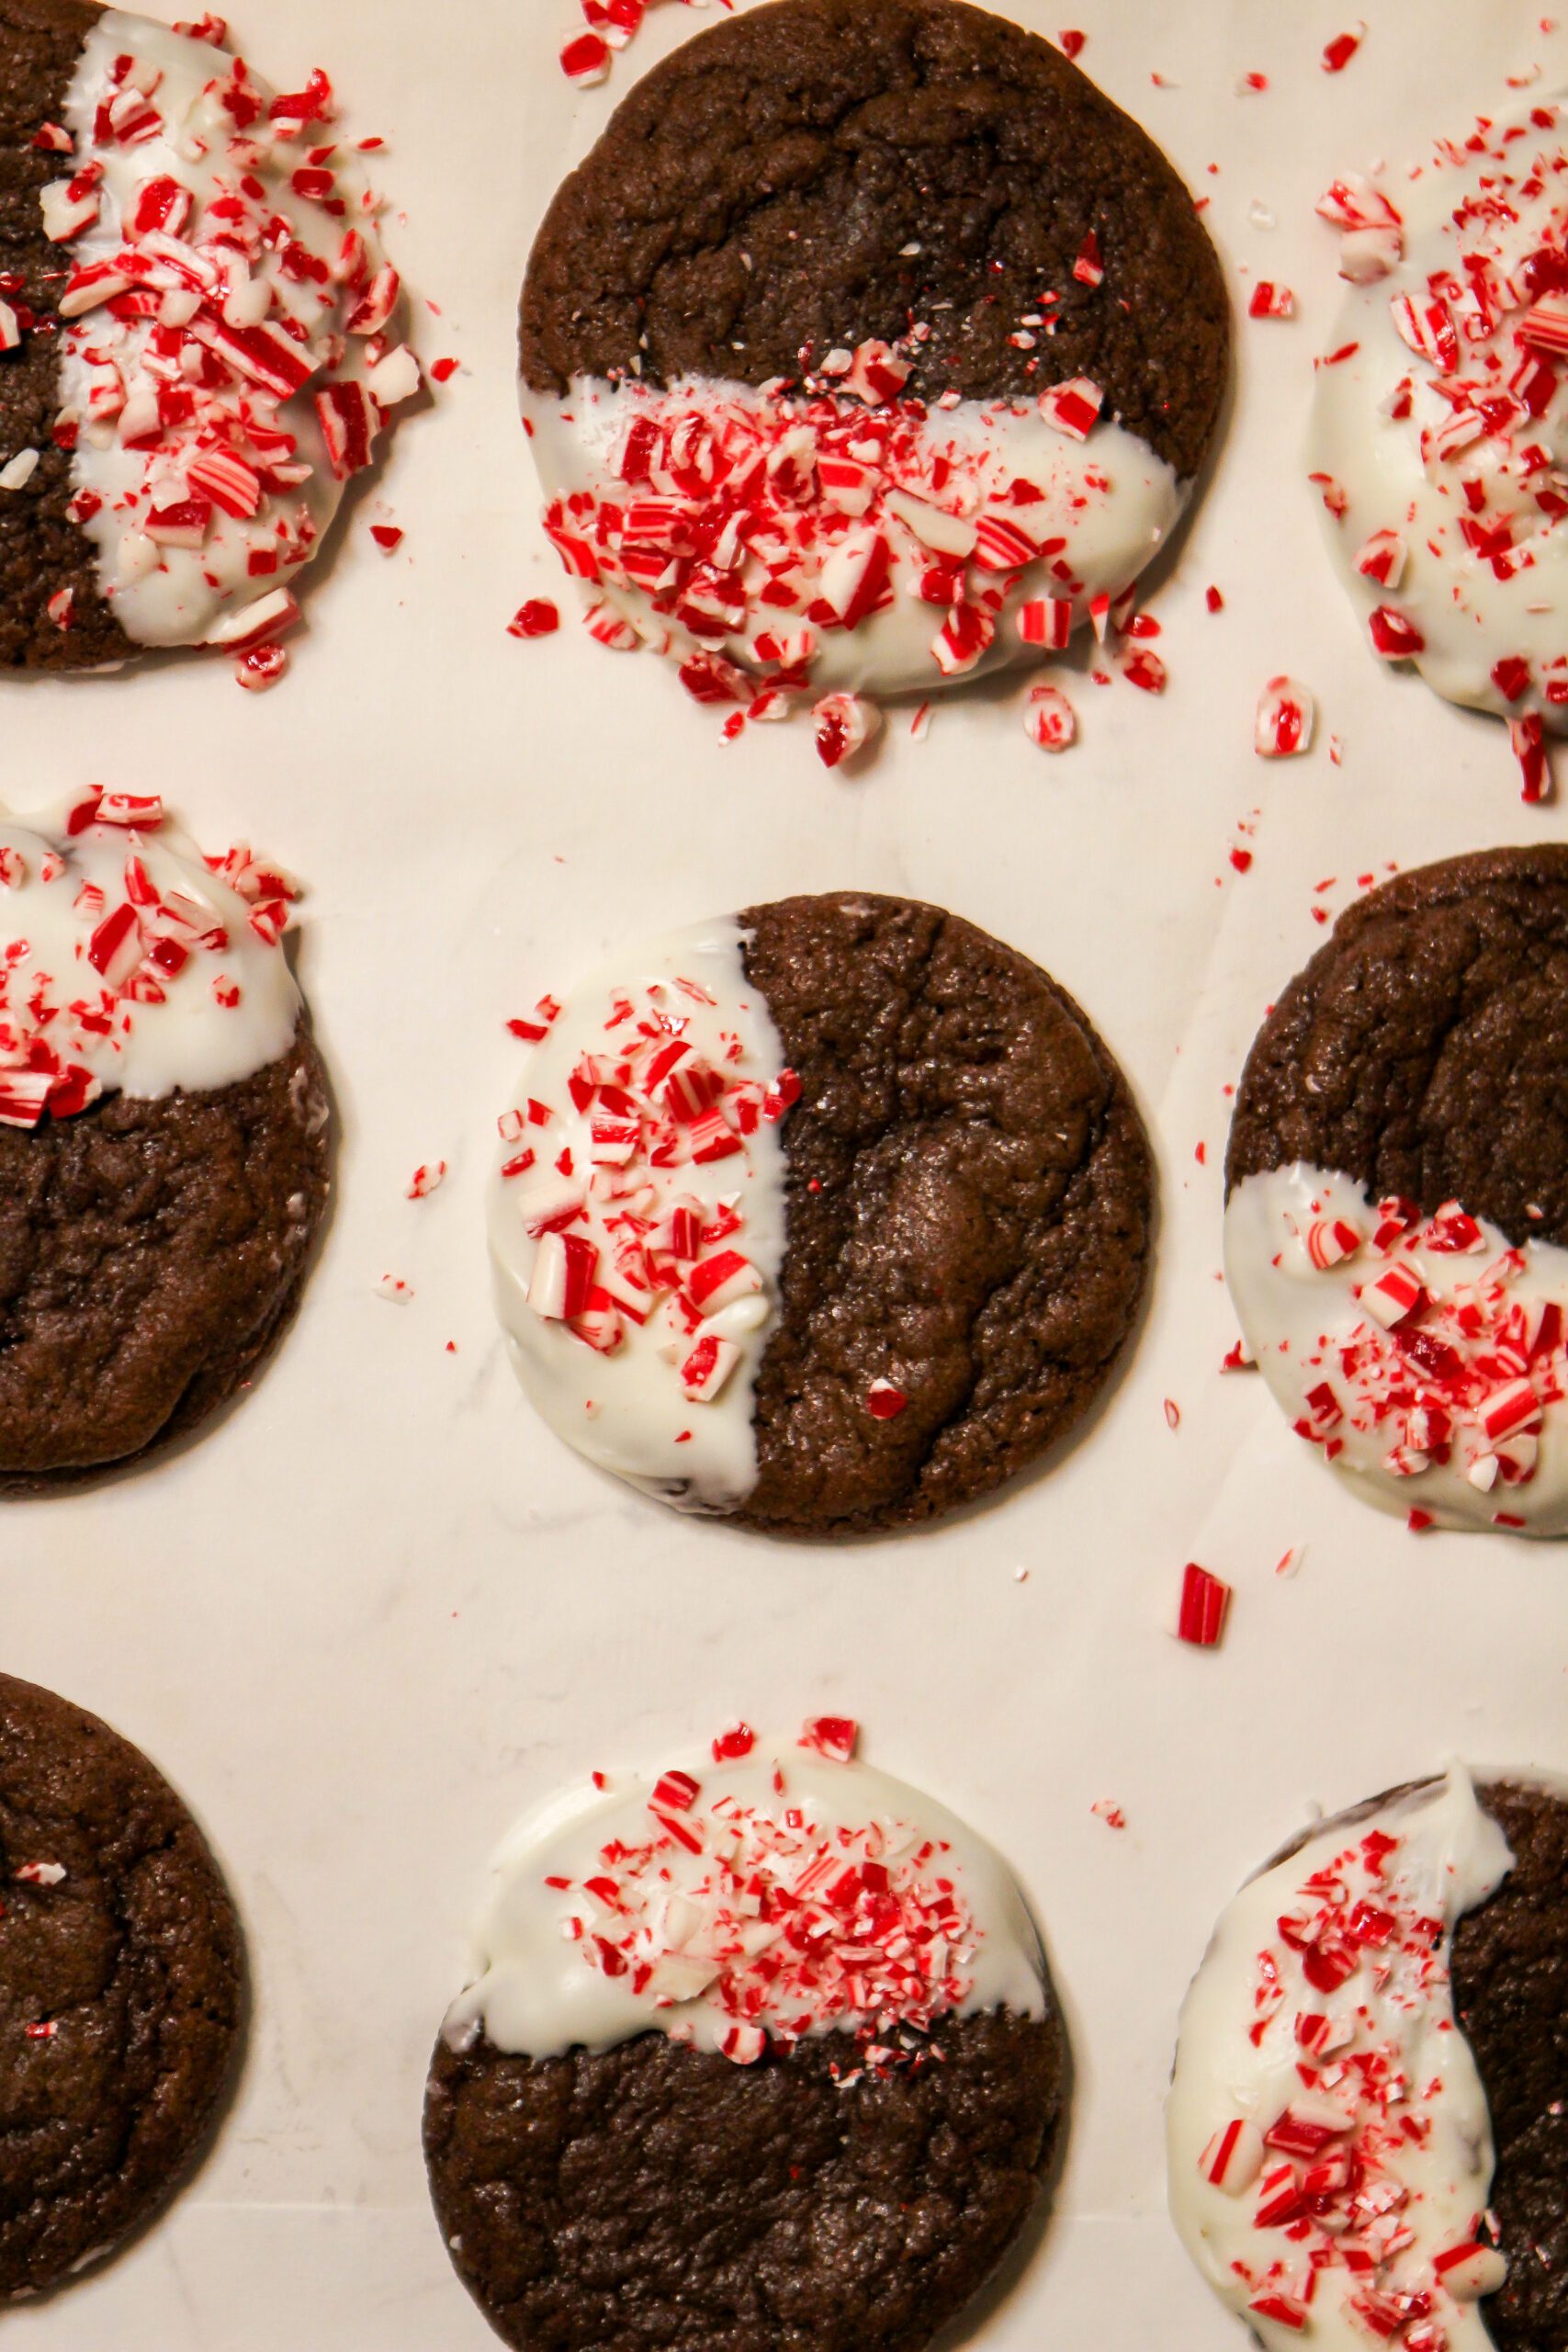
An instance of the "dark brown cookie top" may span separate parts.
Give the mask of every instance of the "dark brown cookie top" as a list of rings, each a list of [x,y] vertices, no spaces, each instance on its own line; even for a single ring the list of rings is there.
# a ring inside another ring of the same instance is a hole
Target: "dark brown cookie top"
[[[131,1462],[194,1428],[249,1378],[288,1323],[326,1205],[330,1159],[325,1075],[312,1042],[301,1033],[288,1054],[231,1087],[144,1100],[113,1093],[80,1114],[26,1132],[0,1125],[0,1493],[35,1493]]]
[[[241,2030],[243,1959],[238,1923],[219,1870],[186,1808],[148,1760],[103,1723],[48,1691],[0,1674],[0,2296],[46,2289],[136,2228],[176,2184],[202,2143],[230,2074]]]
[[[778,1322],[760,1367],[753,1407],[760,1476],[741,1516],[753,1524],[793,1533],[866,1531],[914,1523],[978,1498],[1026,1465],[1074,1424],[1103,1385],[1139,1311],[1150,1247],[1153,1171],[1147,1142],[1122,1075],[1072,1000],[1031,961],[958,918],[919,902],[850,893],[784,900],[745,912],[747,975],[761,989],[803,1093],[781,1128],[786,1161],[787,1234]],[[896,1419],[876,1419],[866,1400],[875,1380],[889,1380],[908,1399]]]
[[[1186,478],[1199,470],[1215,427],[1228,362],[1228,307],[1219,263],[1185,187],[1148,136],[1044,40],[960,0],[774,0],[690,40],[631,91],[589,158],[558,192],[535,245],[523,300],[524,373],[537,390],[560,391],[573,374],[639,373],[660,385],[690,373],[760,385],[818,367],[831,350],[928,326],[906,393],[930,401],[950,390],[978,400],[1022,396],[1082,374],[1100,386],[1106,408]],[[1089,287],[1072,274],[1091,232],[1104,261],[1104,283]],[[1055,334],[1021,328],[1052,293]],[[1039,336],[1032,351],[1009,340],[1021,332]]]
[[[1462,1919],[1454,1937],[1452,1971],[1456,2011],[1475,2055],[1488,2102],[1497,2158],[1492,2197],[1509,2276],[1484,2308],[1487,2331],[1499,2352],[1558,2352],[1568,2344],[1568,1798],[1539,1786],[1502,1780],[1480,1786],[1481,1802],[1503,1827],[1514,1857],[1514,1868],[1487,1903]]]
[[[828,2034],[744,2068],[650,2032],[604,2052],[540,2060],[503,2055],[483,2040],[461,2054],[438,2044],[426,2096],[425,2146],[437,2216],[461,2275],[500,2335],[521,2352],[906,2352],[927,2342],[976,2290],[1036,2204],[1066,2121],[1069,2063],[1065,2031],[1054,2003],[1043,2022],[998,2010],[941,2021],[931,2038],[943,2060],[840,2085],[834,2075],[859,2072],[863,2052],[852,2035]]]
[[[101,12],[86,0],[0,0],[0,294],[32,311],[38,322],[16,351],[0,355],[0,463],[28,448],[39,452],[39,464],[23,489],[0,492],[0,668],[58,669],[97,665],[125,658],[134,650],[98,593],[92,545],[66,514],[72,492],[70,455],[53,438],[61,404],[57,301],[69,270],[69,253],[44,236],[39,202],[41,189],[72,170],[71,158],[36,148],[34,137],[45,120],[59,123],[84,40]],[[62,631],[46,609],[50,598],[63,589],[73,590],[72,626]]]
[[[1249,1175],[1303,1160],[1352,1177],[1375,1197],[1404,1195],[1428,1216],[1450,1199],[1498,1226],[1511,1242],[1568,1241],[1568,845],[1547,844],[1472,854],[1399,876],[1344,912],[1324,947],[1289,986],[1256,1039],[1239,1088],[1226,1160],[1227,1192]]]

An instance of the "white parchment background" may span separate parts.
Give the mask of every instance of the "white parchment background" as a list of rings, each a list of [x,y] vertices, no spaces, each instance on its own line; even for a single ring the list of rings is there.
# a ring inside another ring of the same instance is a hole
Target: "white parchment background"
[[[763,730],[734,751],[652,661],[604,655],[575,628],[536,646],[503,634],[525,595],[559,594],[513,410],[513,307],[531,236],[553,184],[640,68],[696,26],[685,8],[661,7],[608,90],[571,94],[553,64],[571,0],[235,0],[238,34],[283,87],[321,62],[353,103],[352,131],[386,131],[396,258],[441,309],[420,340],[463,369],[403,434],[374,492],[408,535],[393,560],[373,549],[362,501],[280,691],[243,698],[224,663],[5,688],[5,795],[20,802],[90,777],[169,796],[209,845],[247,833],[309,877],[302,964],[343,1116],[337,1215],[299,1329],[243,1409],[175,1462],[81,1499],[6,1508],[0,1528],[0,1661],[100,1711],[156,1756],[204,1816],[244,1909],[254,1975],[254,2024],[242,2091],[200,2179],[165,2221],[107,2272],[6,2322],[24,2352],[426,2352],[486,2343],[428,2218],[417,2134],[423,2070],[488,1850],[523,1804],[590,1767],[674,1753],[735,1714],[782,1726],[828,1704],[861,1716],[874,1759],[937,1789],[1010,1853],[1043,1918],[1076,2038],[1079,2083],[1070,2160],[1055,2222],[983,2318],[987,2346],[1190,2352],[1242,2340],[1189,2271],[1164,2217],[1159,2110],[1177,2005],[1217,1908],[1313,1802],[1345,1802],[1461,1752],[1483,1761],[1565,1766],[1563,1555],[1501,1539],[1408,1536],[1339,1494],[1249,1379],[1216,1375],[1234,1330],[1217,1271],[1224,1095],[1268,1000],[1318,943],[1312,886],[1337,909],[1361,871],[1562,830],[1561,813],[1522,811],[1503,734],[1376,668],[1326,565],[1300,455],[1304,408],[1335,302],[1334,240],[1310,209],[1327,178],[1504,107],[1507,71],[1568,66],[1568,41],[1512,0],[1356,0],[1371,29],[1342,77],[1316,62],[1350,15],[1318,0],[1010,0],[1032,27],[1086,28],[1085,63],[1202,189],[1240,307],[1256,275],[1296,288],[1295,323],[1239,322],[1235,406],[1214,481],[1156,606],[1172,683],[1163,701],[1071,680],[1082,745],[1053,763],[1025,741],[1011,697],[942,707],[923,746],[898,737],[859,781],[827,777],[799,729]],[[1052,1474],[942,1531],[880,1544],[809,1551],[682,1522],[599,1478],[531,1419],[513,1385],[487,1306],[481,1180],[514,1057],[501,1023],[620,941],[772,894],[848,885],[934,897],[1036,956],[1080,997],[1126,1066],[1158,1141],[1164,1212],[1154,1307],[1129,1371],[1086,1438]],[[1269,765],[1250,750],[1257,690],[1287,669],[1320,695],[1320,745],[1308,760]],[[1232,1634],[1216,1656],[1180,1650],[1161,1629],[1188,1556],[1235,1581]],[[415,1162],[442,1156],[454,1172],[432,1200],[402,1198]],[[1237,879],[1225,849],[1256,809],[1253,870]],[[404,1309],[374,1295],[389,1269],[417,1292]],[[1103,1795],[1127,1810],[1120,1836],[1089,1813]]]

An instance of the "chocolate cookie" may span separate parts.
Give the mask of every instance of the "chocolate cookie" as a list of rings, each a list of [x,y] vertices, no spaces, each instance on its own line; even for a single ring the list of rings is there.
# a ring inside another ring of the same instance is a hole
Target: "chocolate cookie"
[[[1568,1129],[1560,1080],[1568,1041],[1568,848],[1546,845],[1474,854],[1404,875],[1357,902],[1280,999],[1256,1042],[1238,1092],[1227,1161],[1227,1268],[1244,1331],[1292,1419],[1372,1498],[1447,1524],[1499,1524],[1552,1535],[1568,1527],[1568,1465],[1557,1412],[1562,1389],[1562,1307],[1568,1303]]]
[[[0,1022],[24,1068],[0,1068],[0,1495],[40,1494],[134,1463],[193,1429],[249,1381],[293,1315],[325,1208],[329,1171],[327,1082],[277,938],[287,919],[287,878],[239,850],[215,874],[151,804],[140,826],[93,820],[98,799],[17,820],[0,811],[0,946],[24,950],[6,957]]]
[[[490,1212],[499,1308],[529,1396],[571,1444],[666,1500],[793,1535],[906,1527],[971,1501],[1029,1465],[1076,1423],[1103,1385],[1136,1317],[1146,1274],[1153,1179],[1147,1143],[1122,1074],[1071,999],[1027,959],[942,910],[905,900],[847,893],[783,901],[637,949],[519,1029],[536,1041],[504,1137]]]
[[[485,1975],[456,2007],[432,2064],[424,2140],[437,2215],[459,2273],[500,2334],[520,2352],[626,2352],[677,2343],[692,2352],[914,2352],[973,2296],[1036,2206],[1066,2131],[1069,2060],[1063,2024],[1028,1918],[996,1858],[930,1801],[861,1767],[783,1747],[594,1799],[562,1832],[558,1807],[542,1841],[514,1836],[498,1860],[498,1894],[484,1930]],[[720,1795],[736,1876],[692,1856]],[[587,1905],[604,1939],[602,1964],[563,1940],[563,1921]],[[746,1958],[727,1923],[743,1875],[758,1899]],[[620,1884],[608,1917],[574,1887],[607,1869]],[[656,1843],[647,1887],[620,1827],[629,1808],[629,1838]],[[932,1898],[963,1913],[933,1949]],[[853,1942],[870,1990],[840,1971],[839,1948]],[[875,1840],[870,1817],[914,1829]],[[836,1724],[825,1728],[841,1751],[854,1726]],[[904,1970],[884,1959],[889,1947],[910,1951]]]
[[[175,2189],[202,2144],[232,2068],[241,2031],[243,1958],[239,1928],[224,1883],[199,1831],[177,1796],[144,1757],[96,1718],[28,1683],[0,1674],[0,2018],[6,2059],[0,2068],[0,2297],[39,2293],[112,2250]]]
[[[310,157],[335,109],[330,84],[318,73],[301,92],[277,96],[211,40],[79,0],[0,0],[0,668],[65,669],[105,665],[151,647],[215,643],[253,657],[296,616],[286,582],[310,558],[391,406],[419,387],[409,353],[385,349],[400,290],[364,206],[356,164],[340,149]],[[275,674],[276,656],[252,663],[255,679]]]
[[[874,338],[898,346],[912,320],[930,321],[903,388],[919,401],[1031,399],[1043,384],[1088,377],[1119,417],[1184,479],[1196,475],[1209,448],[1225,381],[1229,312],[1219,261],[1181,181],[1151,140],[1055,47],[1004,18],[956,0],[772,0],[688,40],[631,91],[591,155],[558,193],[535,245],[522,302],[522,365],[536,390],[564,393],[573,378],[631,375],[665,387],[689,377],[726,377],[751,386],[800,379],[833,352]],[[1050,291],[1055,324],[1031,345],[1018,330]],[[1099,260],[1075,272],[1091,237]]]
[[[1554,2352],[1568,2341],[1564,2205],[1568,2057],[1562,1994],[1568,1982],[1568,1803],[1558,1791],[1524,1780],[1468,1781],[1459,1770],[1446,1781],[1410,1785],[1336,1817],[1286,1849],[1223,1919],[1185,2008],[1169,2115],[1173,2212],[1201,2268],[1271,2347],[1297,2335],[1300,2265],[1314,2268],[1313,2324],[1333,2329],[1340,2304],[1355,2326],[1422,2347],[1483,2296],[1486,2340],[1507,2352]],[[1255,2001],[1242,1979],[1266,1963],[1275,1971]],[[1288,2028],[1294,2059],[1282,2072],[1269,2053]],[[1401,2056],[1411,2063],[1403,2090],[1395,2078]],[[1246,2103],[1255,2075],[1261,2102]]]
[[[619,647],[643,639],[674,657],[694,696],[777,718],[792,695],[921,692],[1062,646],[1092,609],[1129,618],[1134,580],[1175,526],[1214,437],[1228,365],[1228,310],[1221,267],[1188,192],[1151,140],[1043,39],[960,0],[772,0],[690,40],[635,89],[552,205],[536,243],[521,302],[525,421],[547,499],[547,528],[570,571],[608,602],[594,631]],[[829,765],[865,739],[867,714],[829,710],[818,743]]]

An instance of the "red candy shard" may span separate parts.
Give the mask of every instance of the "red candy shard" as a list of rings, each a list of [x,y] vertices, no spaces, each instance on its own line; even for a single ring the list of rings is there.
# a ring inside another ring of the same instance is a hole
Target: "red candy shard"
[[[1222,1637],[1234,1589],[1195,1563],[1189,1562],[1184,1569],[1177,1631],[1179,1640],[1196,1646],[1216,1646]]]

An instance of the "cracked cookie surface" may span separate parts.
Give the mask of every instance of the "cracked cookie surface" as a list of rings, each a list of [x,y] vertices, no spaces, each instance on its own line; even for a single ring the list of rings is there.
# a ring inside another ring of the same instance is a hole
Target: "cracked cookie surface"
[[[1498,1227],[1511,1242],[1568,1242],[1568,1115],[1562,1078],[1568,1057],[1568,845],[1545,844],[1472,854],[1401,875],[1341,914],[1329,941],[1286,989],[1253,1046],[1237,1095],[1226,1164],[1227,1193],[1249,1176],[1302,1161],[1353,1177],[1373,1198],[1402,1194],[1428,1216],[1451,1199]]]
[[[1042,2022],[998,2010],[942,2021],[931,2037],[943,2062],[840,2084],[863,2066],[861,2043],[843,2032],[807,2040],[750,2068],[649,2033],[607,2052],[539,2060],[502,2055],[485,2040],[461,2053],[438,2045],[426,2101],[425,2142],[437,2214],[461,2274],[503,2338],[524,2352],[642,2352],[679,2344],[682,2352],[908,2352],[927,2342],[979,2286],[1035,2206],[1066,2122],[1068,2063],[1065,2032],[1053,1997]]]
[[[783,1126],[788,1208],[780,1318],[759,1369],[754,1411],[759,1476],[741,1517],[788,1532],[852,1532],[908,1525],[978,1498],[1035,1459],[1079,1419],[1107,1379],[1139,1310],[1150,1253],[1153,1172],[1147,1142],[1122,1074],[1071,999],[1025,957],[943,910],[908,900],[850,893],[784,900],[745,912],[747,976],[762,990],[803,1093]],[[890,1380],[908,1398],[896,1419],[876,1420],[866,1405],[873,1381]]]
[[[288,1054],[231,1087],[142,1100],[113,1093],[75,1116],[24,1131],[0,1125],[0,1493],[32,1493],[123,1465],[195,1428],[252,1376],[289,1323],[327,1202],[330,1153],[325,1076],[313,1043],[301,1032]]]
[[[522,302],[524,370],[536,390],[560,393],[573,376],[635,373],[658,385],[692,374],[763,386],[873,337],[897,343],[916,321],[931,330],[917,350],[907,397],[1021,398],[1081,374],[1099,385],[1112,413],[1186,479],[1198,472],[1215,430],[1229,358],[1229,310],[1219,261],[1180,179],[1147,134],[1044,40],[960,0],[775,0],[688,40],[626,98],[592,153],[558,192],[535,246]],[[1091,232],[1103,259],[1104,282],[1089,285],[1073,274]],[[1057,322],[1049,337],[1026,326],[1049,291]]]
[[[225,1885],[199,1830],[178,1797],[144,1757],[100,1721],[45,1690],[0,1674],[0,2296],[41,2291],[118,2243],[162,2202],[197,2153],[230,2074],[240,2035],[243,1962],[239,1929]]]

